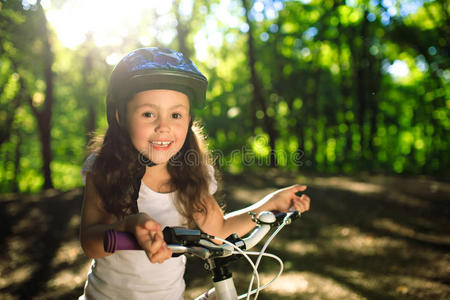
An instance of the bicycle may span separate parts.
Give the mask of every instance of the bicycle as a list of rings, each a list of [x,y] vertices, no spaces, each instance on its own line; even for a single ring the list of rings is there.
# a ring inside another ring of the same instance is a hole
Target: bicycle
[[[249,213],[256,224],[255,228],[247,237],[239,238],[235,233],[224,239],[209,235],[199,230],[188,229],[181,227],[165,227],[163,231],[164,239],[168,246],[172,251],[172,256],[177,256],[186,254],[198,257],[206,261],[204,266],[206,270],[210,271],[213,276],[214,287],[196,298],[196,300],[218,299],[219,300],[230,300],[241,299],[245,297],[250,298],[250,295],[255,294],[255,300],[258,296],[260,291],[268,286],[276,280],[281,274],[283,270],[283,263],[281,259],[273,254],[265,253],[266,248],[272,240],[284,226],[289,224],[300,215],[298,211],[290,211],[286,213],[275,214],[267,211],[259,213],[257,217],[254,213]],[[245,257],[249,262],[253,269],[253,273],[247,293],[238,296],[234,283],[232,275],[228,269],[228,264],[236,260],[242,256]],[[109,230],[105,233],[104,242],[104,246],[105,252],[113,253],[117,250],[142,250],[135,238],[131,233]],[[260,287],[259,275],[257,269],[263,255],[273,258],[279,262],[280,266],[280,270],[276,277],[262,287]],[[267,240],[260,252],[250,252],[246,251],[260,242],[269,232],[274,227],[278,227]],[[247,255],[259,255],[255,264]],[[256,289],[252,290],[254,278],[256,278]],[[211,240],[221,241],[221,245],[215,243]]]

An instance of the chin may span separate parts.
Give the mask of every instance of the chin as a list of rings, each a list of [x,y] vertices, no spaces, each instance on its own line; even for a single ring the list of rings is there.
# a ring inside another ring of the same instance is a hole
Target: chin
[[[167,164],[169,161],[173,156],[174,155],[153,155],[149,156],[149,159],[156,164]]]

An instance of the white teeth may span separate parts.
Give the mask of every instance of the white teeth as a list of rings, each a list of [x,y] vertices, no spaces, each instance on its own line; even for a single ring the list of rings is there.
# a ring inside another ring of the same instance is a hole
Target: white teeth
[[[171,142],[169,141],[165,142],[167,141],[162,142],[164,141],[151,141],[152,144],[160,146],[168,146]]]

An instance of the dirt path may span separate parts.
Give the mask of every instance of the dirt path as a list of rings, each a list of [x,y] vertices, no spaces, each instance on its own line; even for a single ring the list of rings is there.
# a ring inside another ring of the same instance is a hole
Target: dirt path
[[[237,176],[224,175],[224,189],[221,197],[227,204],[228,210],[236,209],[253,202],[274,189],[298,182],[309,184],[308,194],[312,197],[312,209],[299,220],[282,232],[272,243],[269,251],[283,258],[286,267],[282,277],[261,294],[260,299],[449,299],[450,292],[450,183],[420,177],[406,178],[380,176],[342,177],[299,176],[273,171],[265,171],[260,174],[250,173]],[[65,193],[50,191],[37,195],[0,195],[0,299],[73,299],[82,293],[82,288],[89,266],[89,261],[82,252],[77,241],[82,189],[76,189]],[[190,258],[186,278],[187,285],[186,300],[209,287],[209,275],[201,269],[201,262]],[[250,268],[241,261],[232,268],[240,291],[246,289]],[[277,271],[277,264],[269,260],[263,262],[260,275],[263,281],[268,281]]]

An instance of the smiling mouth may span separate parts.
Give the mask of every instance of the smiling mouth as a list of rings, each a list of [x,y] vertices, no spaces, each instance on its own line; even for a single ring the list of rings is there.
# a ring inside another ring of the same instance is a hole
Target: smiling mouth
[[[172,143],[172,141],[150,141],[150,144],[155,148],[168,148]]]

